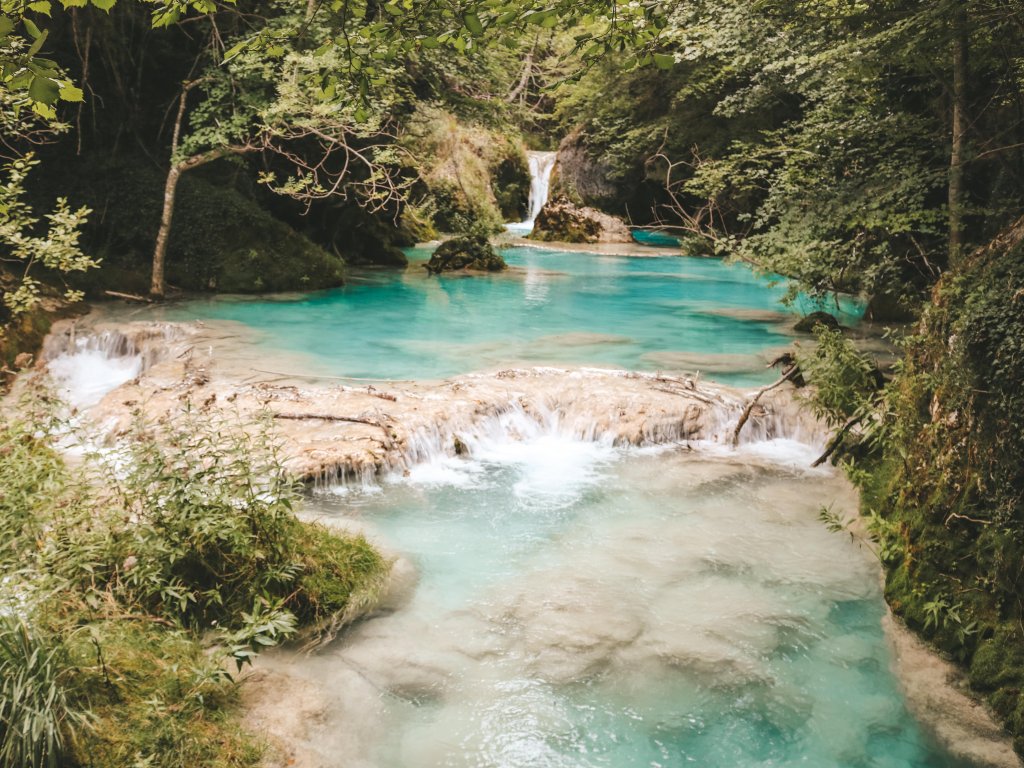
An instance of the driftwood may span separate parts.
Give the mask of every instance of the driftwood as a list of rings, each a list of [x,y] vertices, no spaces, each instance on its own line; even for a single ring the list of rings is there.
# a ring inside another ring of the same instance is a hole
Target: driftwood
[[[304,414],[306,413],[297,414],[275,413],[272,414],[275,419],[290,420],[319,420],[363,424],[380,428],[386,430],[388,429],[387,425],[375,420],[356,417],[349,417],[330,414]]]
[[[794,365],[784,372],[781,378],[772,384],[765,387],[758,391],[751,399],[744,410],[733,432],[732,441],[733,447],[738,444],[739,436],[742,429],[749,419],[754,408],[762,396],[768,392],[777,388],[797,374],[799,371],[798,367]]]
[[[152,299],[140,295],[108,290],[104,290],[104,294],[111,297],[133,302],[149,304],[153,303]]]

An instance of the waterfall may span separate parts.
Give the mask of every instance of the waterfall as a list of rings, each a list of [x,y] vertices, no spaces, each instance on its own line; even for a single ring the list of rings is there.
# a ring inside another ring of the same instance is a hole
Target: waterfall
[[[546,203],[548,199],[550,179],[557,159],[557,152],[528,151],[527,155],[531,178],[528,213],[527,219],[521,222],[507,225],[509,230],[517,233],[528,234],[533,228],[535,220]]]

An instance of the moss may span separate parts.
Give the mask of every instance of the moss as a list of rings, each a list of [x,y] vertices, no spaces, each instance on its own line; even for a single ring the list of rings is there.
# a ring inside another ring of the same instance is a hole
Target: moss
[[[331,217],[331,233],[327,236],[340,253],[344,253],[347,261],[352,264],[405,268],[409,261],[400,247],[414,245],[417,239],[405,230],[372,215],[356,205],[348,205],[335,210]]]
[[[88,632],[81,632],[74,646],[77,674],[72,690],[92,714],[92,726],[80,734],[76,764],[96,768],[116,768],[143,764],[157,768],[239,768],[258,765],[263,753],[262,744],[237,725],[237,688],[194,637],[183,631],[170,630],[147,619],[98,622],[88,625]]]
[[[314,623],[341,613],[350,613],[365,607],[373,600],[389,569],[389,564],[363,536],[340,535],[318,524],[299,523],[300,529],[296,536],[295,548],[301,555],[302,572],[298,580],[295,602],[292,607],[299,619],[305,623]]]
[[[302,626],[330,619],[334,625],[370,606],[390,567],[363,537],[337,535],[320,526],[302,523],[291,514],[292,494],[298,491],[267,448],[238,437],[250,450],[223,454],[225,433],[207,417],[184,426],[210,430],[194,434],[208,464],[201,482],[194,472],[146,473],[140,483],[161,498],[162,524],[173,514],[186,525],[124,527],[133,507],[118,505],[132,494],[125,485],[97,496],[87,479],[93,470],[85,463],[72,475],[38,426],[50,417],[45,398],[24,407],[33,417],[11,422],[0,416],[0,571],[22,580],[6,588],[50,597],[33,607],[27,620],[40,648],[59,647],[61,654],[47,656],[58,696],[49,697],[46,713],[66,732],[71,755],[62,755],[60,765],[99,768],[145,765],[154,768],[243,768],[259,764],[263,746],[242,728],[235,684],[225,671],[229,653],[237,661],[235,626],[255,631],[259,640],[241,640],[252,650],[281,639],[259,626],[272,614],[257,615],[256,605],[281,600]],[[191,601],[237,608],[214,621],[187,621],[186,579],[160,576],[159,559],[179,561],[181,552],[199,559],[206,572],[216,571],[218,588],[231,577],[263,590],[240,601],[211,589],[192,592]],[[220,514],[226,494],[230,511],[252,512],[235,502],[250,493],[254,477],[280,477],[280,484],[260,493],[277,497],[269,514],[256,514],[234,531],[225,528]],[[182,495],[177,476],[187,486],[204,482],[201,503]],[[186,464],[146,453],[133,455],[133,466],[145,455],[160,467]],[[151,587],[162,595],[156,606],[146,596]],[[188,446],[180,447],[191,462],[198,454]],[[148,574],[134,587],[130,574]],[[189,544],[176,554],[169,550],[185,540]],[[231,461],[224,475],[212,468]],[[150,547],[144,536],[164,537]],[[151,510],[154,504],[140,499],[140,506]],[[162,604],[165,590],[174,605]],[[20,709],[34,716],[39,707]],[[72,711],[77,717],[56,717]]]
[[[489,126],[461,121],[454,115],[440,108],[421,104],[408,123],[405,142],[411,153],[417,158],[427,203],[424,207],[437,231],[460,234],[472,231],[500,232],[505,221],[524,219],[529,191],[530,177],[522,141],[518,136]]]
[[[580,209],[565,196],[560,196],[550,201],[541,211],[536,220],[531,239],[573,243],[589,243],[596,242],[602,229],[597,221],[582,214]]]
[[[531,185],[531,176],[528,161],[524,152],[520,146],[508,142],[496,162],[492,163],[492,188],[498,208],[506,221],[524,221],[529,213],[529,197]]]
[[[225,161],[184,175],[179,183],[167,257],[167,281],[175,287],[197,291],[252,292],[314,289],[336,286],[344,281],[344,262],[278,220],[233,186],[234,167]],[[41,169],[54,168],[51,175],[41,174],[35,192],[41,196],[65,194],[73,205],[88,205],[94,212],[84,230],[83,247],[91,254],[102,259],[101,268],[87,273],[79,284],[94,295],[107,289],[141,293],[148,289],[153,246],[161,215],[164,175],[148,159],[128,158],[107,160],[91,157],[42,164]]]
[[[926,639],[966,666],[971,686],[989,700],[1015,739],[1018,752],[1024,745],[1024,571],[1024,436],[1018,426],[1024,408],[1024,274],[1024,224],[1023,220],[941,278],[916,334],[909,342],[903,366],[887,389],[888,413],[882,451],[856,467],[864,510],[874,520],[887,569],[885,595],[893,609]]]
[[[10,383],[16,370],[28,364],[37,354],[52,325],[56,320],[81,314],[87,309],[84,304],[69,304],[60,297],[60,292],[43,284],[42,300],[31,310],[12,319],[5,305],[0,302],[0,392]],[[14,286],[18,280],[4,270],[0,268],[0,288],[5,289]]]
[[[426,265],[427,271],[434,274],[451,271],[465,270],[476,271],[501,271],[507,269],[507,265],[503,258],[495,251],[485,236],[476,235],[453,238],[441,244],[435,251]]]

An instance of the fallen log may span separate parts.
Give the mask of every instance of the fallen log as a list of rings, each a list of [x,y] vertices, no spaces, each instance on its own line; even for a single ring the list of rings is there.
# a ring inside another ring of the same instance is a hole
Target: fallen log
[[[125,293],[116,291],[106,290],[105,289],[104,294],[114,298],[119,298],[128,301],[139,303],[152,304],[153,300],[147,297],[135,294]]]

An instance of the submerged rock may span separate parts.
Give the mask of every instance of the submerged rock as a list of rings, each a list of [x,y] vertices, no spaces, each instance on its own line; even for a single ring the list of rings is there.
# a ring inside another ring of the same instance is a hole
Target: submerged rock
[[[822,325],[830,329],[838,329],[840,325],[837,319],[831,314],[821,311],[814,311],[803,318],[794,325],[794,329],[799,332],[812,333],[818,325]]]
[[[429,273],[436,274],[443,272],[462,270],[483,271],[501,271],[507,269],[507,264],[491,245],[486,237],[478,235],[468,235],[453,238],[441,244],[433,254],[425,266]]]
[[[622,220],[616,217],[591,208],[577,206],[566,197],[560,196],[548,202],[541,211],[535,222],[531,238],[539,240],[578,243],[629,243],[633,242],[630,230]]]

